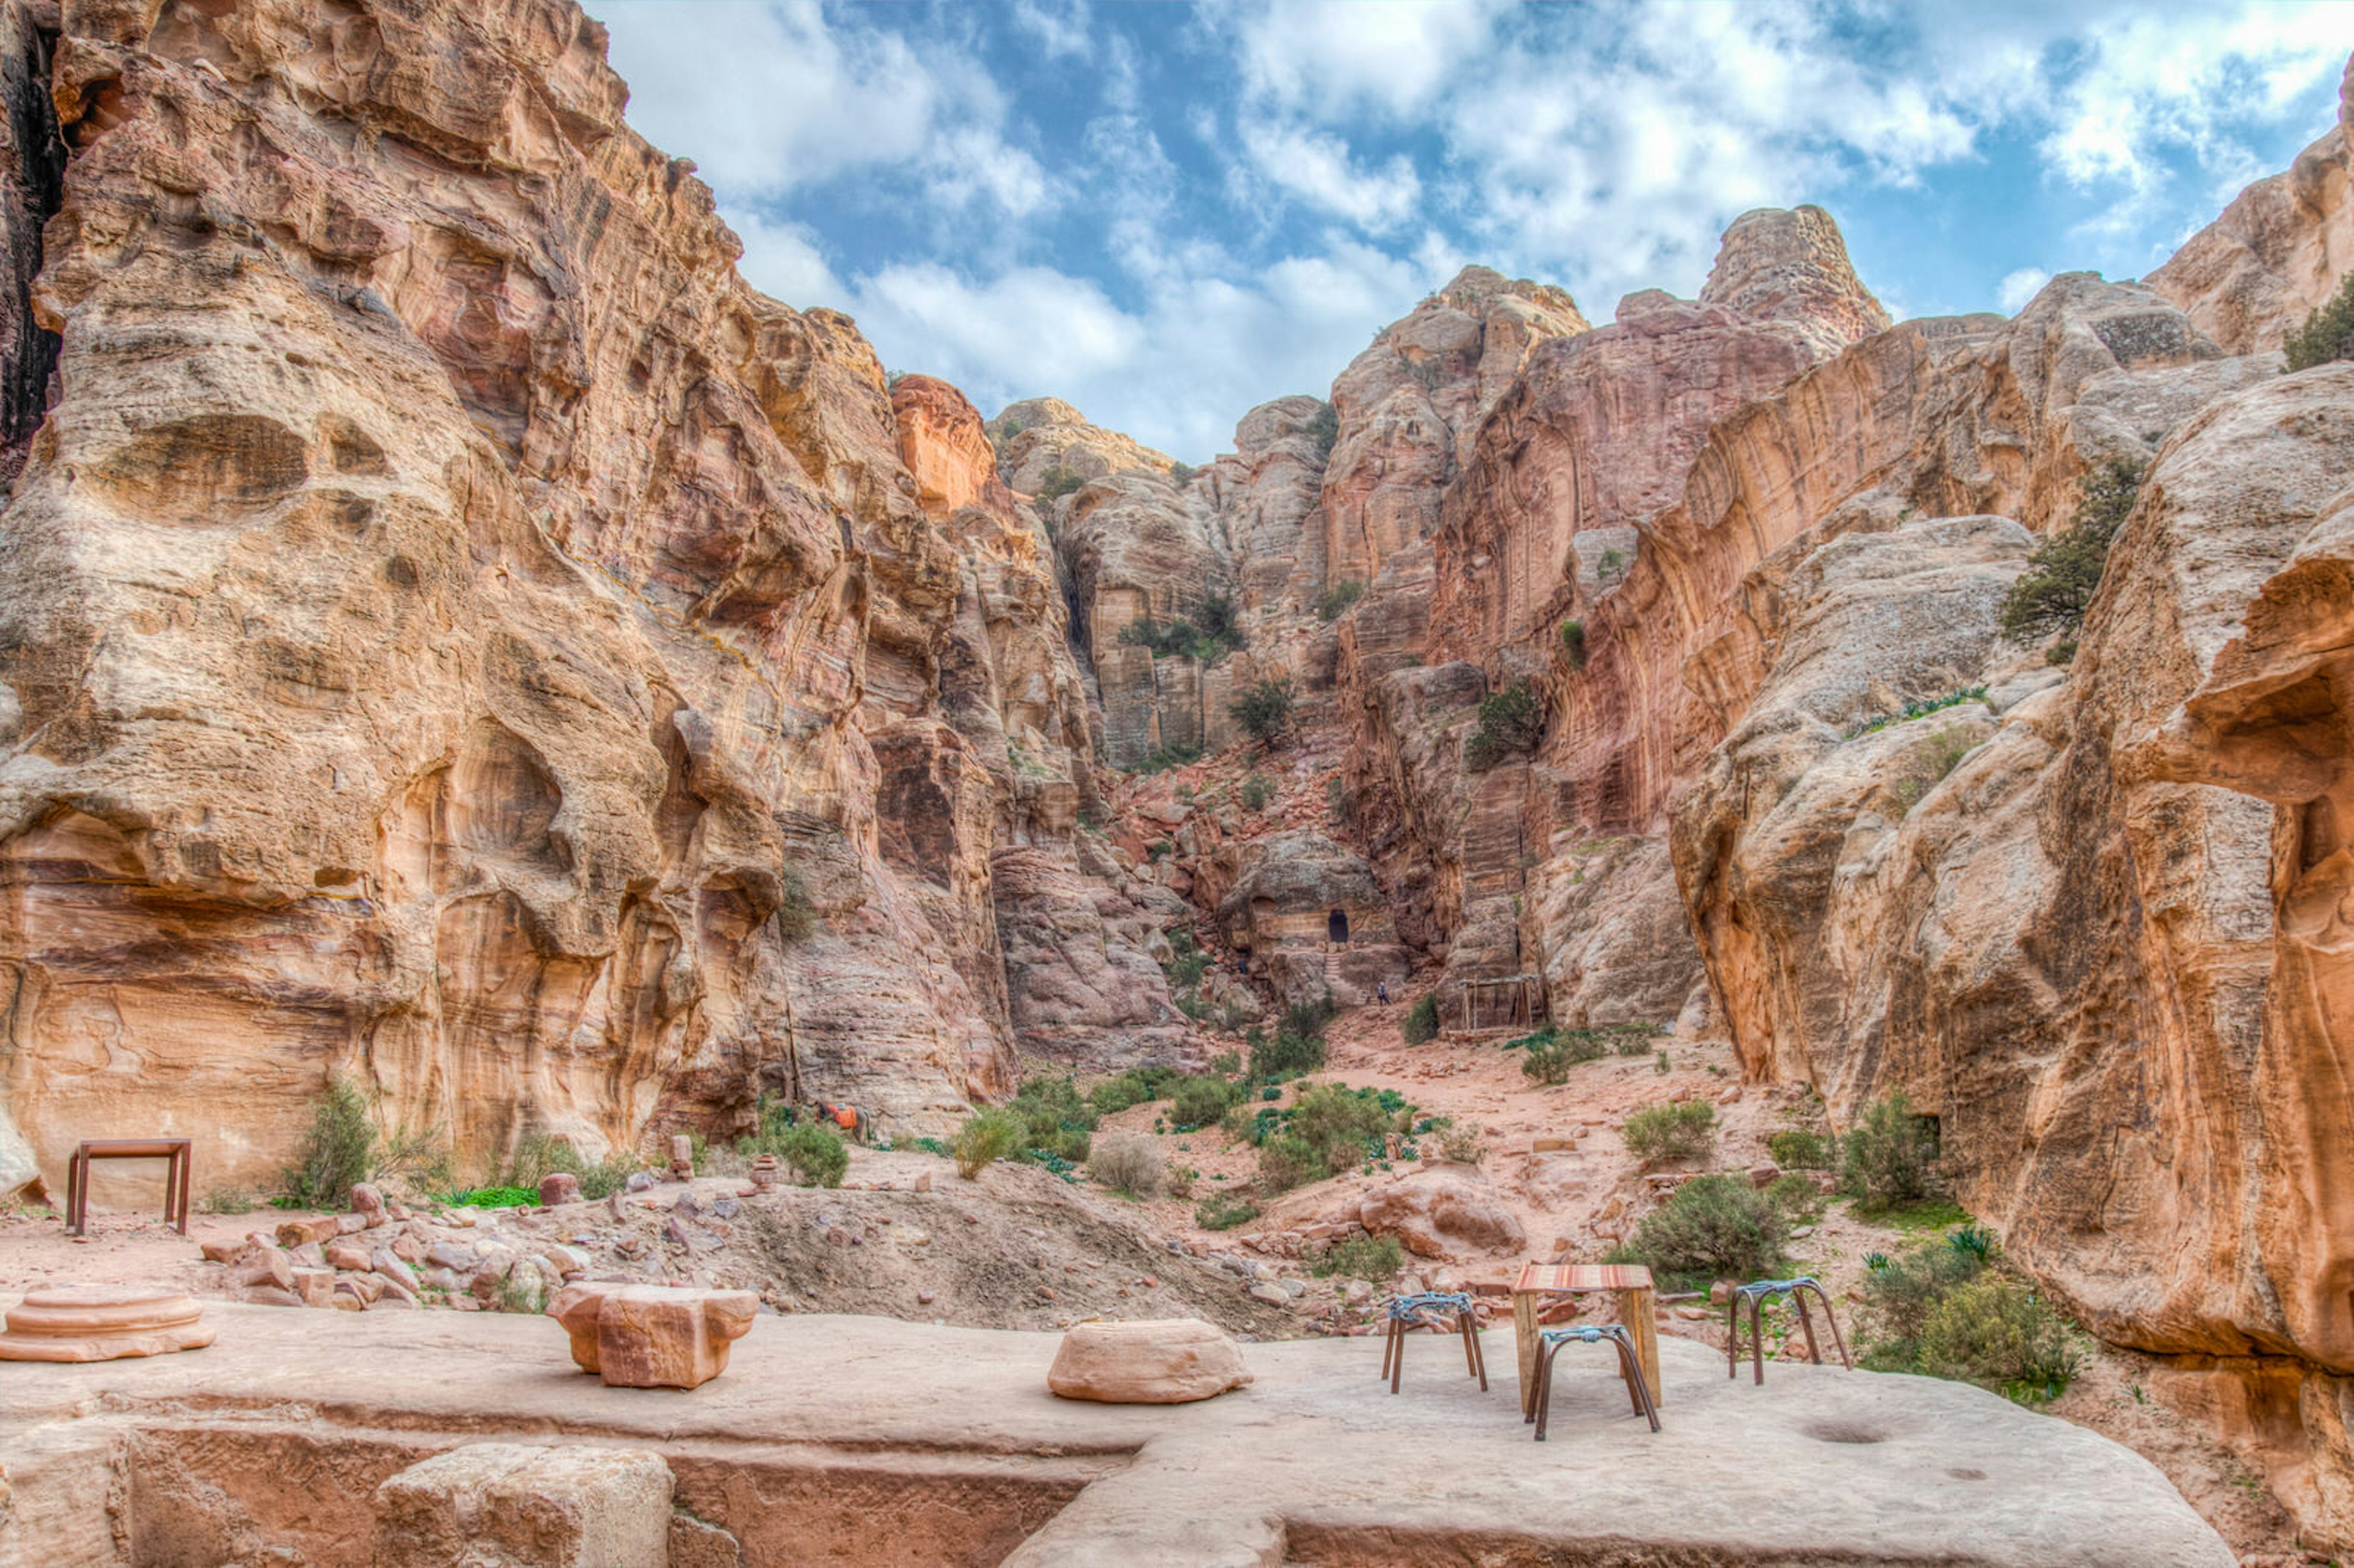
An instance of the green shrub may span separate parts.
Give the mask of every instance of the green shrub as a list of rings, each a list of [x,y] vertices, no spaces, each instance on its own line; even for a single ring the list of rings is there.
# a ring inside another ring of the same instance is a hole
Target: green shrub
[[[1409,1045],[1420,1045],[1436,1037],[1439,1029],[1437,995],[1435,990],[1417,1000],[1408,1011],[1402,1026],[1403,1038]]]
[[[1252,1029],[1246,1035],[1249,1064],[1248,1076],[1253,1082],[1267,1083],[1312,1072],[1321,1067],[1325,1057],[1324,1043],[1320,1036],[1299,1036],[1287,1026],[1279,1029],[1271,1042],[1261,1030]]]
[[[1380,1284],[1393,1278],[1405,1265],[1399,1241],[1394,1236],[1352,1235],[1328,1245],[1312,1259],[1311,1274],[1318,1277],[1338,1277],[1363,1279]]]
[[[2073,639],[2083,620],[2101,580],[2111,542],[2135,504],[2146,471],[2140,462],[2116,459],[2085,474],[2079,482],[2079,503],[2069,526],[2044,542],[2030,556],[2026,571],[2013,583],[2001,606],[2000,621],[2005,635],[2020,643],[2031,643],[2055,633]]]
[[[1042,476],[1035,498],[1040,503],[1050,503],[1083,488],[1087,482],[1087,477],[1058,464],[1048,468]]]
[[[1323,402],[1303,428],[1303,431],[1315,445],[1320,461],[1327,460],[1338,438],[1338,410],[1329,402]]]
[[[1479,705],[1480,728],[1465,747],[1465,766],[1471,771],[1485,771],[1510,756],[1525,755],[1534,750],[1543,736],[1543,712],[1538,697],[1526,681],[1519,681],[1483,700]]]
[[[2072,663],[2078,651],[2079,642],[2076,639],[2071,638],[2055,643],[2046,651],[2045,661],[2048,666],[2060,666]]]
[[[1232,1229],[1257,1217],[1260,1211],[1254,1203],[1222,1193],[1214,1193],[1197,1204],[1194,1214],[1196,1224],[1204,1229],[1217,1231]]]
[[[1194,466],[1180,461],[1172,462],[1168,473],[1169,482],[1174,486],[1182,487],[1200,471]]]
[[[1606,547],[1599,555],[1596,568],[1596,581],[1606,585],[1623,578],[1629,568],[1628,559],[1625,553],[1616,548]]]
[[[478,1208],[502,1208],[536,1206],[540,1201],[536,1189],[503,1185],[490,1185],[468,1190],[454,1195],[453,1206]]]
[[[1108,1138],[1088,1162],[1088,1172],[1096,1181],[1128,1194],[1145,1198],[1159,1194],[1166,1180],[1165,1161],[1158,1144],[1147,1138],[1126,1135]]]
[[[1582,671],[1586,662],[1585,633],[1582,620],[1571,619],[1564,620],[1559,630],[1560,640],[1566,662],[1572,671]]]
[[[1214,1125],[1243,1097],[1240,1086],[1214,1076],[1189,1076],[1179,1081],[1175,1086],[1168,1120],[1177,1131],[1182,1132]]]
[[[1950,1291],[1978,1277],[1986,1265],[1978,1256],[1943,1245],[1918,1246],[1893,1259],[1877,1255],[1867,1259],[1863,1333],[1866,1348],[1860,1360],[1867,1366],[1882,1371],[1913,1371],[1918,1366],[1920,1340],[1930,1312]]]
[[[1749,1280],[1771,1276],[1781,1261],[1789,1225],[1782,1212],[1764,1194],[1752,1188],[1744,1179],[1703,1174],[1682,1184],[1666,1204],[1643,1219],[1626,1250],[1666,1274]]]
[[[1787,1128],[1771,1134],[1767,1141],[1768,1151],[1775,1164],[1786,1171],[1832,1169],[1835,1158],[1835,1140],[1827,1139],[1810,1130],[1800,1128]]]
[[[1646,1107],[1631,1115],[1621,1129],[1626,1149],[1646,1163],[1698,1158],[1712,1149],[1716,1134],[1713,1107],[1705,1101],[1691,1100]]]
[[[2028,1284],[2003,1273],[1987,1272],[1953,1291],[1931,1309],[1923,1326],[1917,1369],[1928,1375],[1976,1383],[2027,1404],[2058,1398],[2081,1364],[2062,1319]]]
[[[1261,746],[1269,746],[1289,726],[1295,702],[1288,677],[1270,677],[1256,682],[1227,705],[1230,715]]]
[[[2354,271],[2344,277],[2336,294],[2308,315],[2302,328],[2291,330],[2285,337],[2287,371],[2296,372],[2338,360],[2354,358]]]
[[[1793,1226],[1809,1224],[1819,1218],[1826,1205],[1821,1192],[1813,1179],[1795,1173],[1787,1173],[1777,1177],[1765,1189],[1766,1196]]]
[[[1198,747],[1167,745],[1157,747],[1130,770],[1140,776],[1153,776],[1199,760],[1201,753]]]
[[[1442,1158],[1452,1162],[1471,1165],[1479,1164],[1486,1152],[1481,1126],[1471,1124],[1437,1128]]]
[[[774,916],[779,938],[785,946],[796,945],[809,938],[816,929],[818,918],[814,904],[800,870],[789,862],[780,867],[779,886],[779,899]]]
[[[1336,583],[1318,599],[1315,609],[1320,620],[1331,623],[1362,599],[1365,591],[1365,583],[1351,579]]]
[[[1023,1120],[1007,1109],[987,1107],[975,1112],[960,1127],[950,1145],[961,1178],[975,1181],[992,1161],[1011,1155],[1023,1146]]]
[[[1097,1114],[1090,1103],[1080,1096],[1072,1077],[1039,1078],[1028,1080],[1004,1108],[1022,1122],[1022,1131],[1016,1159],[1033,1150],[1047,1152],[1073,1163],[1084,1162],[1087,1157],[1087,1135],[1097,1127]]]
[[[1843,1187],[1850,1196],[1872,1204],[1883,1206],[1929,1196],[1934,1188],[1933,1167],[1938,1152],[1936,1134],[1932,1124],[1913,1113],[1906,1097],[1900,1092],[1868,1107],[1863,1117],[1844,1137]]]
[[[1559,1031],[1549,1028],[1509,1044],[1507,1048],[1519,1047],[1525,1052],[1522,1062],[1523,1075],[1541,1084],[1551,1086],[1566,1082],[1575,1065],[1602,1058],[1606,1049],[1602,1033],[1589,1030]]]
[[[236,1187],[217,1187],[209,1192],[198,1206],[202,1213],[211,1215],[228,1216],[249,1213],[259,1205],[256,1198],[244,1189]]]
[[[297,1150],[294,1163],[281,1173],[281,1192],[292,1207],[340,1209],[346,1204],[350,1189],[374,1176],[378,1139],[370,1096],[350,1078],[338,1075],[331,1077],[323,1093],[313,1103],[312,1123]]]
[[[1239,798],[1246,810],[1255,812],[1262,811],[1276,795],[1277,788],[1271,779],[1253,771],[1244,780],[1239,791]]]
[[[1282,1026],[1285,1031],[1298,1037],[1320,1040],[1325,1029],[1337,1014],[1337,1007],[1329,990],[1317,999],[1293,1004],[1287,1009]]]
[[[758,1151],[773,1154],[798,1186],[831,1189],[839,1188],[849,1165],[849,1152],[842,1138],[830,1127],[819,1122],[782,1128]]]
[[[1312,1151],[1319,1176],[1341,1173],[1371,1158],[1378,1158],[1393,1119],[1373,1090],[1354,1090],[1337,1084],[1319,1084],[1307,1088],[1297,1099],[1290,1114],[1289,1133]]]
[[[1286,1132],[1270,1137],[1260,1146],[1257,1179],[1260,1192],[1271,1195],[1287,1192],[1310,1181],[1324,1179],[1327,1173],[1318,1159],[1316,1150],[1303,1139]]]
[[[1136,1067],[1092,1086],[1087,1096],[1088,1107],[1098,1117],[1111,1115],[1139,1104],[1148,1103],[1161,1097],[1169,1086],[1181,1075],[1172,1067]]]

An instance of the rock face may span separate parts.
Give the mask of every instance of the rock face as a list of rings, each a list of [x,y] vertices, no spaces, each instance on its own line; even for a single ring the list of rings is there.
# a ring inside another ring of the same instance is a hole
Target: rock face
[[[1252,1382],[1237,1344],[1215,1326],[1192,1319],[1085,1322],[1066,1330],[1048,1374],[1048,1386],[1058,1397],[1110,1404],[1162,1404],[1192,1403],[1215,1396]]]
[[[1286,1005],[1315,1001],[1329,994],[1338,1006],[1357,1006],[1374,1000],[1381,983],[1401,997],[1411,969],[1411,954],[1398,943],[1390,906],[1363,859],[1316,832],[1296,830],[1250,842],[1239,874],[1217,910],[1225,939]]]
[[[120,1125],[194,1134],[208,1181],[264,1181],[283,1160],[327,1073],[359,1076],[388,1121],[448,1128],[462,1166],[494,1170],[524,1131],[556,1133],[592,1155],[681,1119],[726,1125],[763,1088],[859,1104],[888,1125],[939,1131],[970,1097],[1011,1087],[1015,1047],[991,873],[1001,846],[1063,856],[1093,791],[1086,700],[1044,535],[995,476],[977,417],[949,387],[911,376],[894,394],[846,317],[793,311],[748,291],[704,186],[628,130],[598,26],[558,0],[345,13],[286,2],[209,13],[75,7],[59,26],[22,2],[0,6],[0,88],[11,108],[0,239],[17,292],[0,290],[0,447],[20,455],[1,549],[0,848],[22,893],[0,918],[13,1048],[0,1113],[0,1181],[58,1176],[72,1129]]]
[[[1524,1228],[1511,1211],[1495,1201],[1478,1181],[1441,1170],[1395,1182],[1367,1194],[1361,1202],[1356,1219],[1369,1234],[1395,1235],[1405,1249],[1422,1257],[1447,1258],[1457,1253],[1517,1252],[1527,1245]]]

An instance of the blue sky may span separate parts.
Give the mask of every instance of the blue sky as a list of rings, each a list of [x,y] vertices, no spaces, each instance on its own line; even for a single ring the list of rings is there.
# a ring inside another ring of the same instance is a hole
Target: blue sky
[[[1636,288],[1697,291],[1724,225],[1748,207],[1818,202],[1841,222],[1860,273],[1898,316],[2019,306],[2052,271],[2147,272],[2248,182],[2276,171],[2335,122],[2340,71],[2354,43],[2354,3],[2120,5],[2095,0],[1974,0],[1965,6],[1708,0],[1521,6],[1484,0],[1195,6],[1055,0],[839,5],[748,0],[585,0],[608,28],[638,131],[695,163],[746,244],[745,276],[786,302],[852,313],[890,366],[949,377],[989,414],[1015,397],[1051,394],[1189,461],[1223,450],[1247,408],[1285,392],[1321,391],[1377,329],[1471,260],[1567,287],[1597,325]]]

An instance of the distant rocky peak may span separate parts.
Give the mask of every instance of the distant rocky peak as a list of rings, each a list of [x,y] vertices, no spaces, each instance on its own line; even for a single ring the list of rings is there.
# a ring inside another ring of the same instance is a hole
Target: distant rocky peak
[[[1790,321],[1827,338],[1825,348],[1831,352],[1889,327],[1892,317],[1854,273],[1840,228],[1829,214],[1811,205],[1790,209],[1759,208],[1742,215],[1726,229],[1716,261],[1699,298],[1703,304],[1719,305],[1755,318]]]

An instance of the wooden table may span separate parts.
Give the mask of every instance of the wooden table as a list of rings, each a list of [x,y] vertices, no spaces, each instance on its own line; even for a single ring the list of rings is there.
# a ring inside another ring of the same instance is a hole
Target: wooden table
[[[1539,1313],[1549,1298],[1586,1291],[1607,1290],[1617,1298],[1618,1320],[1628,1330],[1655,1405],[1663,1401],[1654,1319],[1654,1283],[1647,1266],[1639,1266],[1525,1264],[1512,1290],[1520,1390],[1524,1417],[1532,1414],[1540,1347]]]
[[[77,1237],[85,1234],[90,1181],[93,1163],[100,1159],[164,1159],[168,1160],[164,1204],[166,1224],[175,1223],[184,1237],[187,1230],[192,1140],[186,1139],[82,1140],[69,1161],[68,1222]]]

